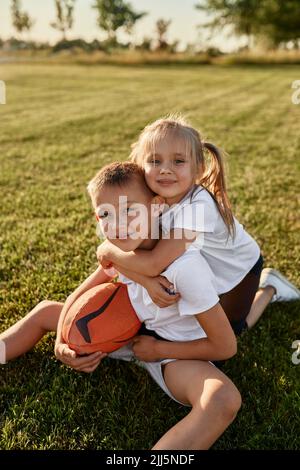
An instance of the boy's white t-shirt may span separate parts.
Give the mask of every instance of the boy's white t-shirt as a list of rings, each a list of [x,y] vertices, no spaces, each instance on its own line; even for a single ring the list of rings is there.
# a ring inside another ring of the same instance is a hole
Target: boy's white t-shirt
[[[164,276],[173,284],[176,291],[180,292],[181,296],[178,302],[168,307],[161,308],[154,304],[146,289],[140,285],[119,273],[119,281],[127,284],[128,292],[130,300],[141,322],[145,322],[146,328],[154,331],[163,338],[174,341],[189,341],[206,337],[206,333],[200,325],[195,315],[206,311],[218,303],[219,299],[215,284],[214,276],[208,264],[198,250],[187,251],[167,267],[165,271],[160,274]]]
[[[195,185],[179,203],[172,206],[160,216],[160,220],[163,238],[168,238],[168,234],[171,229],[178,228],[196,231],[199,232],[197,239],[188,246],[187,251],[192,250],[199,250],[207,262],[215,278],[215,283],[218,294],[226,293],[236,286],[246,275],[258,260],[260,253],[260,248],[254,239],[248,234],[240,223],[234,217],[235,229],[235,237],[228,236],[228,230],[221,216],[214,200],[208,191],[201,186]]]

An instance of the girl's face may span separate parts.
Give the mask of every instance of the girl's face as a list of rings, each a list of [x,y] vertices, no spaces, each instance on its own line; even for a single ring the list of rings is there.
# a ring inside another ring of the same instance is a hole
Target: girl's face
[[[177,138],[171,135],[167,136],[160,141],[155,146],[155,151],[146,155],[144,162],[145,179],[151,190],[164,198],[168,206],[179,202],[191,188],[194,183],[194,175],[191,157],[187,155],[185,143],[183,139]]]

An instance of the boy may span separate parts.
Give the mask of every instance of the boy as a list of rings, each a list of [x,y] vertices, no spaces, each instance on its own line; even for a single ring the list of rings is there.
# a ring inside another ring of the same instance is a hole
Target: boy
[[[132,346],[126,346],[108,356],[131,361],[136,355],[139,364],[146,368],[156,381],[171,398],[192,408],[189,414],[166,433],[152,449],[208,449],[235,418],[241,403],[240,394],[232,382],[208,360],[229,359],[236,351],[236,340],[225,314],[218,302],[218,298],[213,287],[213,276],[199,253],[191,251],[179,258],[167,268],[165,273],[175,284],[181,295],[167,296],[169,307],[162,310],[153,304],[145,289],[153,281],[115,266],[124,275],[120,279],[127,283],[131,301],[138,315],[145,323],[144,333],[153,333],[156,337],[146,334],[135,338]],[[92,201],[102,225],[107,224],[106,232],[114,232],[109,240],[125,251],[131,251],[137,248],[151,249],[156,242],[149,237],[155,214],[151,212],[151,205],[154,201],[154,196],[145,183],[142,170],[132,162],[111,163],[103,168],[90,183],[88,187]],[[95,353],[86,357],[79,357],[62,342],[61,329],[64,317],[71,304],[85,291],[98,284],[109,281],[112,277],[100,267],[69,296],[64,305],[57,302],[44,301],[39,304],[23,319],[0,336],[5,346],[7,361],[28,350],[48,331],[57,331],[55,350],[56,357],[66,364],[79,371],[92,372],[107,354]],[[140,224],[144,230],[138,230],[134,223],[135,215],[130,214],[142,206],[147,209]],[[119,215],[127,213],[127,218]],[[119,226],[121,216],[123,225]],[[190,275],[192,265],[193,276]],[[165,283],[166,288],[171,284]]]

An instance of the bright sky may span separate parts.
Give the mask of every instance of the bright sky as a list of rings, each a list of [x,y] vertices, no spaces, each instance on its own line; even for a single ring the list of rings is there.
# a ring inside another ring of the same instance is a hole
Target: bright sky
[[[205,19],[204,14],[194,8],[198,0],[128,0],[137,12],[144,11],[149,14],[137,23],[134,30],[133,37],[134,41],[138,42],[145,36],[154,37],[155,23],[158,18],[171,19],[172,21],[169,31],[168,38],[171,41],[178,39],[183,46],[189,43],[195,43],[199,38],[199,31],[196,26]],[[55,20],[55,11],[54,0],[21,0],[22,7],[29,15],[36,20],[29,37],[33,40],[47,41],[53,43],[61,37],[59,32],[53,29],[49,23]],[[91,8],[95,0],[77,0],[75,5],[74,16],[75,20],[73,29],[69,34],[68,38],[82,37],[87,40],[91,40],[95,38],[103,39],[104,35],[97,26],[96,21],[97,16],[96,11]],[[0,0],[0,36],[5,39],[13,35],[14,31],[11,24],[10,5],[10,0]],[[219,33],[210,43],[225,51],[232,50],[242,43],[233,38],[229,38]],[[121,40],[127,38],[119,36]]]

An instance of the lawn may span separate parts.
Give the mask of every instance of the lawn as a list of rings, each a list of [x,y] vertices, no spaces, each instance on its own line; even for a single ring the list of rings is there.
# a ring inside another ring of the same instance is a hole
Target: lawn
[[[300,106],[292,103],[292,82],[300,78],[300,66],[250,66],[246,67],[196,66],[101,66],[10,64],[1,66],[0,79],[6,81],[8,104],[1,106],[0,159],[1,216],[0,237],[0,330],[7,328],[43,299],[64,300],[68,294],[96,268],[95,252],[98,241],[95,230],[95,222],[85,187],[88,181],[104,163],[127,158],[131,144],[146,123],[171,111],[180,111],[186,114],[208,139],[223,147],[228,153],[229,191],[236,216],[261,245],[266,265],[278,268],[296,284],[300,286],[299,251],[299,204]],[[149,449],[166,430],[187,414],[188,410],[169,399],[143,370],[134,365],[106,359],[92,375],[80,374],[57,362],[53,354],[54,337],[51,333],[31,353],[0,368],[0,449]],[[299,449],[300,401],[300,367],[291,363],[292,342],[300,338],[299,303],[271,305],[255,329],[240,338],[238,354],[226,364],[225,371],[241,391],[243,404],[236,420],[212,448],[217,449]]]

